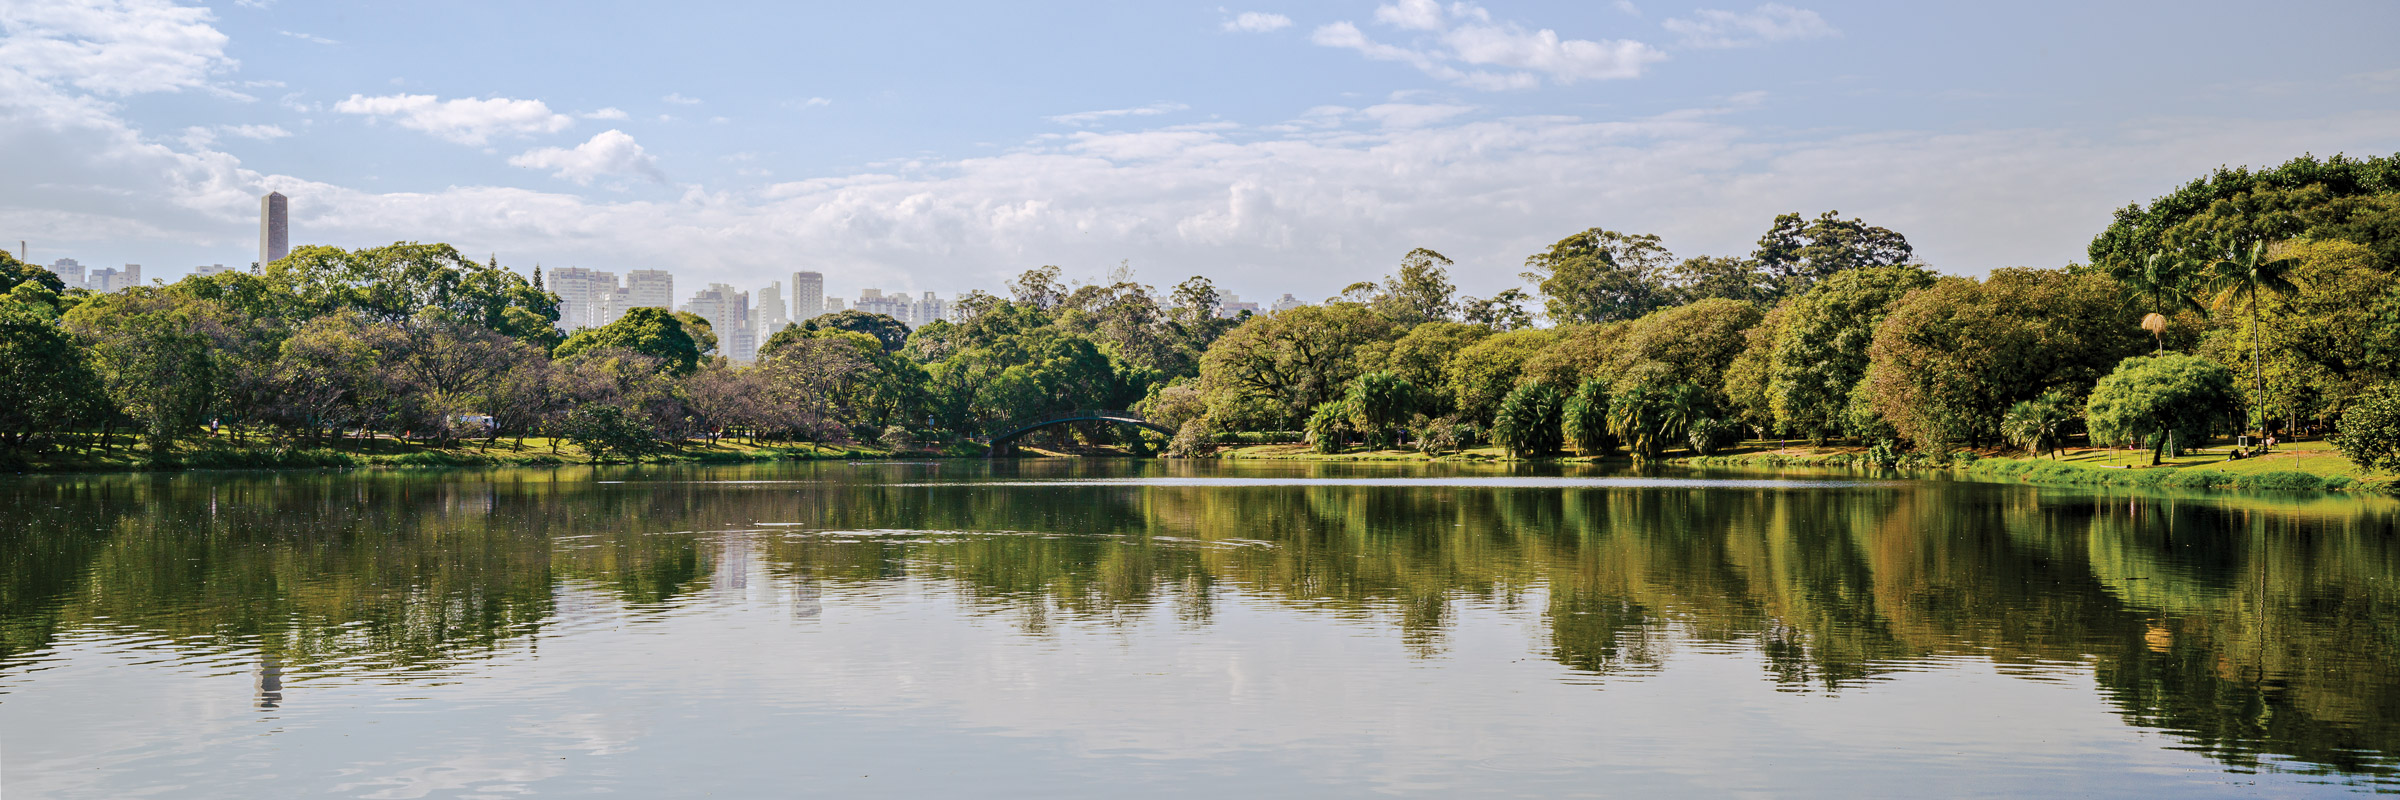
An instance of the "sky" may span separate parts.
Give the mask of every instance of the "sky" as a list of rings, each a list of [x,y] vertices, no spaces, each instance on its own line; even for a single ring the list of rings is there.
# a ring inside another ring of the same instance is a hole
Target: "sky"
[[[256,260],[258,195],[279,190],[291,198],[293,243],[362,247],[401,241],[445,242],[513,268],[671,269],[684,295],[712,281],[753,289],[802,269],[825,273],[829,292],[998,290],[1016,272],[1047,264],[1090,282],[1123,265],[1159,288],[1202,274],[1245,299],[1320,298],[1391,272],[1412,247],[1448,254],[1461,291],[1480,296],[1518,285],[1524,257],[1587,227],[1660,235],[1678,256],[1746,254],[1777,213],[1836,211],[1905,233],[1927,265],[1954,275],[2075,262],[2115,208],[2153,198],[2220,165],[2271,165],[2299,155],[2400,153],[2400,2],[2346,2],[1585,2],[920,3],[308,2],[301,0],[0,0],[0,238],[39,264],[70,256],[93,268],[140,262],[154,279]]]

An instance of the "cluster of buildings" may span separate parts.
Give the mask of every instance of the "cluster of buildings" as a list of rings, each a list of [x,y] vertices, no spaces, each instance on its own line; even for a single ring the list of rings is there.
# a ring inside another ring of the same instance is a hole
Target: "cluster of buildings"
[[[853,300],[826,295],[823,273],[805,271],[791,273],[788,291],[781,281],[747,292],[723,283],[711,283],[677,306],[673,275],[665,270],[645,269],[619,273],[574,267],[542,271],[537,267],[536,280],[559,298],[558,328],[564,332],[606,326],[634,308],[657,307],[693,313],[707,320],[718,337],[718,351],[738,362],[754,361],[759,344],[787,325],[846,310],[886,315],[916,329],[937,320],[961,322],[963,309],[929,291],[917,295],[866,288]],[[96,292],[113,292],[142,283],[142,265],[88,269],[72,258],[60,258],[48,267],[70,288],[83,288]],[[273,192],[261,198],[259,266],[289,255],[289,201],[283,194]],[[1223,317],[1262,312],[1260,305],[1227,293],[1216,312]],[[1306,304],[1287,293],[1265,309],[1278,312]],[[192,274],[211,275],[228,270],[222,263],[195,267]]]
[[[865,288],[855,301],[825,295],[823,274],[815,272],[792,272],[788,297],[785,283],[779,281],[748,292],[724,283],[710,283],[676,305],[673,275],[663,270],[631,270],[622,277],[612,272],[570,267],[542,272],[543,287],[560,298],[558,327],[565,332],[608,325],[633,308],[657,307],[692,313],[707,320],[718,338],[719,351],[739,363],[754,360],[757,348],[778,329],[825,314],[851,310],[888,315],[914,328],[939,320],[958,321],[954,304],[930,291],[917,296]]]

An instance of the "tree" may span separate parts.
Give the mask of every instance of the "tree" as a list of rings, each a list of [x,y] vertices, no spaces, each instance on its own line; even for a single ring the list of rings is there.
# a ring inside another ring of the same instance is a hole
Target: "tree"
[[[1604,456],[1614,450],[1615,442],[1608,430],[1608,415],[1610,407],[1610,397],[1606,381],[1596,377],[1584,381],[1565,402],[1563,408],[1563,432],[1566,441],[1582,455],[1591,457]]]
[[[2072,397],[2058,390],[2052,390],[2034,399],[2018,401],[2009,408],[2001,422],[2001,434],[2009,444],[2026,449],[2031,455],[2054,454],[2063,445],[2067,426],[2074,418]]]
[[[678,319],[669,310],[658,308],[632,308],[617,320],[599,328],[583,329],[570,337],[553,352],[554,358],[564,360],[584,352],[601,349],[622,349],[657,359],[676,374],[688,374],[697,369],[702,350]]]
[[[1756,262],[1745,258],[1702,256],[1685,259],[1674,267],[1673,274],[1681,294],[1690,301],[1715,298],[1762,304],[1770,303],[1781,294],[1781,285]]]
[[[2289,293],[2296,288],[2287,275],[2294,263],[2291,259],[2270,255],[2270,246],[2263,240],[2233,245],[2220,257],[2209,262],[2201,280],[2202,290],[2214,296],[2213,304],[2221,309],[2238,298],[2249,312],[2252,342],[2251,347],[2255,386],[2252,402],[2254,425],[2264,429],[2265,388],[2264,375],[2257,338],[2261,327],[2261,295]]]
[[[1562,444],[1562,401],[1556,389],[1542,384],[1527,384],[1512,389],[1501,403],[1493,427],[1494,439],[1506,449],[1512,458],[1542,457],[1554,454]]]
[[[1725,375],[1747,345],[1746,332],[1759,324],[1763,316],[1756,306],[1742,301],[1720,298],[1711,298],[1654,312],[1631,323],[1610,367],[1619,375],[1630,374],[1642,363],[1657,363],[1703,387],[1713,405],[1725,402]]]
[[[597,463],[613,456],[637,459],[658,450],[659,445],[652,429],[637,415],[619,406],[610,404],[587,404],[577,406],[566,415],[560,426],[563,437],[583,450],[592,462]]]
[[[1353,416],[1347,400],[1335,400],[1321,404],[1314,409],[1304,424],[1305,435],[1315,452],[1326,454],[1338,453],[1345,446],[1352,431],[1351,422]]]
[[[2244,239],[2273,240],[2303,234],[2302,227],[2337,235],[2371,233],[2374,223],[2351,227],[2353,220],[2374,220],[2384,209],[2360,199],[2400,192],[2400,156],[2359,158],[2338,155],[2324,159],[2304,155],[2271,169],[2221,168],[2147,204],[2131,204],[2117,211],[2111,224],[2092,241],[2087,251],[2092,265],[2112,270],[2139,269],[2146,255],[2192,243],[2212,250],[2220,234],[2237,233]],[[2115,272],[2120,281],[2129,276]]]
[[[399,324],[428,307],[442,308],[458,319],[546,347],[556,344],[557,297],[531,284],[526,278],[496,265],[475,262],[448,245],[402,242],[383,247],[347,251],[327,246],[303,246],[265,268],[268,279],[287,286],[322,312],[344,307],[356,310],[371,320]]]
[[[910,335],[910,328],[904,323],[887,315],[862,312],[853,309],[819,316],[801,324],[802,331],[827,330],[849,331],[866,334],[875,338],[887,352],[898,352],[905,346]]]
[[[1352,426],[1365,435],[1371,448],[1386,449],[1398,446],[1399,432],[1416,411],[1417,388],[1391,372],[1378,371],[1361,375],[1350,383],[1345,399]]]
[[[701,357],[705,358],[714,355],[723,355],[720,349],[720,339],[714,331],[712,323],[696,313],[685,311],[674,311],[670,314],[693,342]]]
[[[1407,334],[1385,346],[1379,342],[1364,344],[1358,351],[1358,367],[1365,371],[1389,371],[1402,380],[1423,391],[1422,401],[1428,414],[1437,416],[1455,410],[1445,387],[1449,360],[1462,351],[1494,334],[1490,328],[1474,324],[1447,322],[1428,322],[1409,329]]]
[[[1833,274],[1854,269],[1903,266],[1910,263],[1914,251],[1903,235],[1888,229],[1866,225],[1861,219],[1841,220],[1837,211],[1826,211],[1813,220],[1805,220],[1796,212],[1777,216],[1750,258],[1770,288],[1769,299],[1800,295]]]
[[[205,328],[209,319],[199,301],[176,297],[155,287],[135,287],[97,298],[71,311],[63,321],[89,348],[94,369],[108,398],[141,428],[153,458],[162,459],[171,454],[177,440],[201,424],[216,389],[214,365]]]
[[[1007,284],[1014,301],[1045,312],[1058,308],[1067,296],[1066,288],[1059,282],[1061,271],[1057,266],[1045,266],[1028,270]]]
[[[2367,392],[2343,414],[2333,443],[2349,459],[2367,471],[2400,471],[2400,384],[2385,383]]]
[[[1658,459],[1670,445],[1685,439],[1691,425],[1705,415],[1705,402],[1702,389],[1694,384],[1676,381],[1660,373],[1654,372],[1616,391],[1611,401],[1608,417],[1608,430],[1627,446],[1639,460]]]
[[[92,418],[104,400],[97,376],[93,374],[83,350],[74,337],[47,318],[25,309],[0,306],[0,449],[15,451],[26,447],[40,432],[58,430]],[[19,287],[40,285],[26,281]]]
[[[1251,318],[1224,335],[1201,359],[1201,391],[1209,400],[1211,418],[1228,422],[1251,416],[1250,400],[1262,403],[1256,408],[1272,418],[1251,420],[1259,424],[1290,425],[1299,423],[1316,407],[1335,398],[1359,371],[1353,355],[1362,345],[1390,339],[1396,332],[1389,321],[1358,304],[1340,303],[1302,307]]]
[[[1768,395],[1778,424],[1806,434],[1816,444],[1843,433],[1852,390],[1866,374],[1874,335],[1889,307],[1908,292],[1933,283],[1933,275],[1919,268],[1905,266],[1856,269],[1836,273],[1791,301],[1770,364]]]
[[[1494,334],[1460,350],[1450,358],[1445,368],[1443,388],[1463,419],[1479,422],[1493,419],[1504,399],[1519,382],[1527,362],[1558,340],[1557,334],[1549,330],[1530,329]]]
[[[63,281],[55,274],[44,268],[27,264],[4,252],[0,252],[0,295],[9,294],[20,285],[33,284],[46,289],[54,296],[66,290]]]
[[[1404,256],[1397,276],[1387,277],[1374,305],[1377,311],[1401,326],[1412,326],[1427,322],[1448,322],[1456,316],[1455,288],[1448,279],[1448,267],[1455,263],[1436,251],[1417,247]]]
[[[1524,280],[1537,284],[1545,299],[1550,318],[1557,323],[1596,323],[1634,319],[1669,304],[1672,295],[1664,280],[1673,258],[1656,235],[1631,235],[1593,228],[1558,241],[1548,249],[1527,259]]]
[[[1869,354],[1870,370],[1861,395],[1874,414],[1920,448],[1937,449],[1956,444],[1989,444],[2002,438],[2002,414],[2014,404],[2056,389],[2077,396],[2124,358],[2142,352],[2142,331],[2131,324],[2133,308],[2122,285],[2104,274],[2004,267],[1983,280],[1948,276],[1893,303],[1875,332]]]
[[[1505,331],[1532,327],[1532,315],[1524,309],[1529,297],[1522,289],[1510,288],[1497,293],[1489,298],[1462,298],[1459,304],[1461,315],[1466,322],[1498,331]]]
[[[2095,386],[2086,405],[2087,427],[2095,441],[2108,444],[2149,443],[2155,465],[2169,448],[2204,442],[2237,407],[2232,372],[2207,359],[2179,354],[2128,357]]]
[[[268,412],[268,419],[280,428],[306,438],[317,438],[328,432],[341,430],[346,424],[363,422],[360,411],[361,399],[380,389],[376,367],[377,356],[365,333],[366,322],[355,312],[343,310],[306,321],[280,344],[273,367],[274,389],[277,402]]]

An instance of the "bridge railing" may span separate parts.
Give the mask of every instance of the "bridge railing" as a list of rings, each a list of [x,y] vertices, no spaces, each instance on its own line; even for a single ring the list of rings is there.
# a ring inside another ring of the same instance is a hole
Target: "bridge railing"
[[[1133,411],[1118,409],[1078,409],[1016,419],[990,428],[983,438],[987,440],[1066,420],[1107,419],[1146,421],[1144,417]]]

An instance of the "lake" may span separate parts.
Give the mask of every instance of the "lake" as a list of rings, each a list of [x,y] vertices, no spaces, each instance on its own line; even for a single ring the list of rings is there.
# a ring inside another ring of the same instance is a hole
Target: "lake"
[[[2400,791],[2400,502],[2324,495],[2174,493],[1823,474],[1720,473],[1593,467],[1043,460],[664,467],[0,477],[0,795],[32,797],[1013,796],[2285,796]]]

